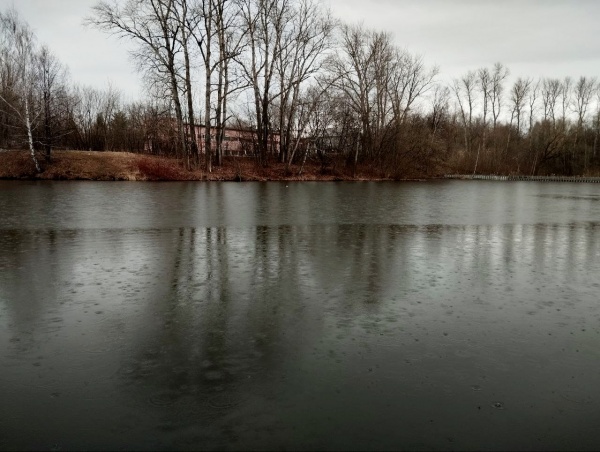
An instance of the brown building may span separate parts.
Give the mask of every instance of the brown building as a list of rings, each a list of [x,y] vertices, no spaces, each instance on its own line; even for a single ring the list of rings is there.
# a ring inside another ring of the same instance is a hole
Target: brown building
[[[224,132],[223,143],[222,148],[224,156],[250,156],[254,155],[258,152],[257,141],[257,133],[250,128],[234,127],[227,127]],[[176,127],[173,123],[173,129],[167,127],[163,128],[163,133],[159,133],[148,137],[144,146],[145,152],[152,153],[160,153],[159,149],[164,147],[165,142],[171,142],[172,145],[176,135]],[[200,153],[204,153],[206,128],[204,125],[195,125],[195,137]],[[278,134],[271,134],[271,138],[269,141],[271,153],[278,153],[280,137]],[[212,128],[211,133],[211,146],[213,150],[216,149],[217,138],[216,136],[217,132],[216,128]],[[189,136],[189,125],[186,124],[186,130],[188,138]]]

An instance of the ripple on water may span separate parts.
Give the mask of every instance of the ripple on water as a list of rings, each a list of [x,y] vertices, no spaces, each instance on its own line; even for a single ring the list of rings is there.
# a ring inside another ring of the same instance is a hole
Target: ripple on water
[[[564,399],[575,404],[586,405],[592,404],[594,401],[592,396],[588,394],[583,394],[581,390],[577,390],[576,388],[567,388],[559,391],[560,396]]]
[[[148,402],[152,405],[158,407],[167,407],[175,405],[180,399],[180,394],[170,391],[165,391],[154,394],[149,397]]]
[[[213,408],[219,409],[223,409],[232,408],[239,405],[243,400],[235,394],[231,394],[227,392],[223,392],[212,397],[208,401],[209,405]]]

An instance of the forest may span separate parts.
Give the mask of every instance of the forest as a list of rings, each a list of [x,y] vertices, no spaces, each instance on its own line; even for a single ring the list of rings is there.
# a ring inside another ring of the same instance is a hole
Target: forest
[[[201,168],[208,173],[227,162],[225,140],[228,127],[251,131],[254,138],[248,158],[265,168],[277,161],[290,170],[307,160],[320,162],[325,169],[333,161],[353,171],[366,166],[383,177],[400,178],[408,174],[425,177],[443,173],[600,176],[600,84],[592,74],[561,78],[514,77],[503,63],[476,68],[448,82],[438,67],[397,44],[391,33],[337,20],[318,0],[128,0],[98,2],[83,21],[85,25],[125,39],[135,47],[131,57],[144,82],[145,98],[127,103],[118,87],[109,84],[104,90],[79,84],[69,76],[68,63],[61,61],[41,42],[15,9],[0,11],[0,149],[27,149],[38,171],[52,159],[53,150],[119,151],[174,157],[188,170]],[[200,125],[213,132],[200,136],[190,132]]]

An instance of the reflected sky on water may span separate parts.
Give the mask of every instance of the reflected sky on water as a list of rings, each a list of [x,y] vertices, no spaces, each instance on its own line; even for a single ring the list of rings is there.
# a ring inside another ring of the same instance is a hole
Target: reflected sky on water
[[[600,186],[584,184],[496,183],[492,182],[235,184],[231,183],[0,183],[0,432],[0,448],[129,449],[598,449],[600,346]]]

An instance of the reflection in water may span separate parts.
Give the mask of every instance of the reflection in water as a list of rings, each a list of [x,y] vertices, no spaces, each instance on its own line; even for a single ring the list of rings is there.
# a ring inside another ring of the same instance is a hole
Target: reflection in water
[[[600,401],[598,348],[600,309],[597,305],[600,263],[600,224],[595,222],[480,224],[390,224],[341,221],[337,223],[275,222],[267,224],[163,228],[0,230],[0,357],[2,406],[0,448],[82,448],[203,449],[278,448],[381,449],[554,448],[595,448],[600,442],[596,427],[596,407]],[[254,205],[261,216],[263,198],[285,212],[288,202],[284,186],[275,192],[265,189]],[[324,195],[334,202],[343,195],[328,187]],[[217,187],[214,197],[226,196]]]

